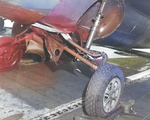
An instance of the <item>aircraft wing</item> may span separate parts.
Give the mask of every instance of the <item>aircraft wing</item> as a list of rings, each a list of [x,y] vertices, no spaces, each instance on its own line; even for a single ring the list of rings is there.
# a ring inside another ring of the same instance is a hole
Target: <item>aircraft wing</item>
[[[19,23],[25,24],[29,24],[35,22],[43,17],[49,13],[57,4],[61,0],[0,0],[0,16],[10,20],[15,21]]]

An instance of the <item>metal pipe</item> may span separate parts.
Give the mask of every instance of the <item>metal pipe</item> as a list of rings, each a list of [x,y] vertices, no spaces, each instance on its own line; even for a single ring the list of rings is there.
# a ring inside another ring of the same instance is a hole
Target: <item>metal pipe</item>
[[[85,46],[85,49],[90,49],[91,45],[93,41],[94,36],[96,32],[98,26],[103,15],[102,13],[105,6],[107,0],[103,0],[99,10],[95,19],[95,21],[93,27],[91,29],[89,36],[87,40],[87,42]]]
[[[87,54],[93,57],[101,57],[101,53],[99,52],[90,52],[90,51],[85,49],[74,42],[73,41],[69,34],[67,34],[61,33],[61,34],[64,38],[65,40],[78,49]]]
[[[64,51],[65,49],[66,51],[74,56],[80,60],[85,63],[93,69],[96,70],[98,69],[98,66],[94,64],[93,64],[89,61],[78,54],[67,47],[64,47]]]
[[[95,52],[91,53],[87,50],[83,48],[71,40],[67,40],[67,41],[78,49],[87,54],[93,57],[101,57],[101,53],[99,52],[93,53]]]

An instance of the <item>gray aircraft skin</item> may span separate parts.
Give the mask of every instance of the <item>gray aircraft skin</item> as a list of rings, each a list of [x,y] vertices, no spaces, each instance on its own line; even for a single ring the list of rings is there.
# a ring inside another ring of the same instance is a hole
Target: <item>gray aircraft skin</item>
[[[150,0],[126,0],[124,1],[125,5],[125,12],[123,20],[121,24],[112,34],[105,38],[102,38],[100,41],[99,39],[94,41],[94,44],[101,45],[127,51],[132,51],[133,48],[149,48],[150,46]]]

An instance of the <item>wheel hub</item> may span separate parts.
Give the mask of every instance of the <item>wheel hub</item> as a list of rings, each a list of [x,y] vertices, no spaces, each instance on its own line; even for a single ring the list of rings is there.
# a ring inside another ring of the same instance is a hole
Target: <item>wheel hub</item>
[[[103,98],[103,107],[105,112],[107,112],[107,113],[112,111],[115,107],[119,99],[121,92],[121,83],[118,77],[117,77],[115,78],[114,78],[110,81],[105,90]]]

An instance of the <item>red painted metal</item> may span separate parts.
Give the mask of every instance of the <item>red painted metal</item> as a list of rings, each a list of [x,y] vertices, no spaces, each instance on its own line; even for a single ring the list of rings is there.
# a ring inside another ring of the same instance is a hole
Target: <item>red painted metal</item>
[[[1,16],[7,19],[14,21],[18,23],[25,24],[29,24],[33,23],[37,21],[46,15],[44,14],[43,14],[40,12],[30,9],[26,9],[21,6],[17,4],[13,4],[2,0],[0,0],[0,16]]]
[[[39,37],[35,32],[32,32],[24,37],[21,37],[25,35],[28,30],[27,28],[26,30],[19,34],[15,37],[15,41],[13,41],[11,45],[13,46],[14,45],[18,44],[22,42],[26,42],[24,41],[29,42],[31,40],[35,41],[35,42],[43,44],[43,41],[41,37],[44,37],[44,33],[43,36]],[[41,34],[43,33],[38,33]],[[42,29],[41,31],[43,31]],[[37,27],[37,29],[38,29],[38,28]],[[39,32],[39,31],[38,30],[38,32]]]
[[[36,8],[27,9],[20,5],[12,3],[12,2],[4,0],[0,0],[0,16],[5,17],[3,18],[9,19],[18,23],[25,24],[30,24],[35,22],[38,21],[43,23],[54,27],[65,33],[70,33],[75,31],[75,26],[76,28],[77,22],[78,22],[78,27],[80,23],[80,27],[83,26],[84,26],[89,29],[85,31],[85,27],[83,32],[82,30],[78,30],[78,32],[82,32],[79,34],[82,34],[84,41],[87,37],[89,32],[90,27],[94,24],[91,21],[95,16],[100,5],[100,2],[96,0],[69,0],[60,0],[60,2],[57,0],[51,1],[53,2],[55,1],[56,6],[55,7],[50,5],[51,10],[49,10],[50,12],[46,15],[47,14],[43,14],[42,10],[40,11],[34,9]],[[114,16],[111,14],[115,14],[115,12],[111,13],[112,8],[116,7],[117,5],[119,13],[122,15],[121,11],[123,7],[123,6],[118,4],[120,3],[115,0],[108,0],[106,7],[104,10],[104,16],[111,19],[112,17],[107,17],[111,15],[112,16]],[[107,36],[103,34],[105,33],[106,35],[105,29],[105,31],[98,36],[100,37],[102,37]],[[103,22],[102,24],[104,24],[109,21],[105,21],[107,22]],[[114,29],[113,27],[111,31],[115,30]],[[93,4],[95,3],[98,3],[94,5]],[[120,20],[120,17],[122,17],[118,15],[119,17]],[[37,5],[37,9],[39,8]],[[79,22],[77,21],[81,21],[82,22]],[[108,30],[108,27],[104,27],[107,28]],[[94,6],[92,7],[91,7],[92,5]],[[107,26],[109,26],[108,23]],[[99,25],[102,26],[104,25]]]
[[[0,40],[0,72],[8,71],[18,67],[18,65],[21,59],[25,49],[25,45],[22,46],[22,45],[17,44],[13,46],[12,47],[12,43],[13,43],[15,39],[11,37],[1,37]]]
[[[58,61],[64,49],[65,50],[72,55],[87,64],[94,69],[97,69],[97,65],[95,65],[89,61],[85,58],[78,54],[79,53],[87,54],[95,57],[99,56],[99,53],[93,52],[88,51],[84,49],[84,41],[86,41],[90,31],[90,29],[93,25],[95,16],[101,5],[101,1],[97,0],[51,0],[50,10],[48,9],[50,12],[46,15],[43,10],[39,10],[40,6],[37,6],[35,9],[32,5],[28,7],[24,3],[26,2],[16,0],[10,1],[12,0],[0,0],[0,16],[5,17],[3,18],[9,19],[16,22],[16,26],[13,27],[19,30],[12,35],[16,38],[8,37],[4,37],[0,38],[0,71],[6,71],[14,69],[18,64],[20,60],[25,49],[25,41],[33,40],[38,43],[43,44],[43,39],[47,40],[46,41],[46,45],[47,49],[51,55],[52,59],[56,62]],[[104,7],[103,18],[100,22],[95,38],[99,37],[100,38],[107,36],[111,33],[118,27],[122,20],[124,12],[124,7],[122,3],[117,0],[108,0],[105,9]],[[37,22],[45,25],[53,27],[65,33],[70,33],[71,37],[73,41],[67,41],[71,44],[67,46],[66,41],[64,43],[64,39],[56,33],[47,32],[46,30],[34,27],[30,24]],[[26,24],[24,28],[21,28],[20,24]],[[39,3],[43,1],[37,0]],[[17,32],[21,30],[19,35]],[[14,34],[17,33],[18,35]],[[25,27],[28,26],[28,28]],[[23,44],[23,49],[22,47]]]
[[[56,5],[52,11],[46,16],[41,19],[40,22],[50,25],[64,32],[65,33],[67,33],[74,32],[75,28],[77,22],[80,18],[87,10],[90,6],[96,2],[98,0],[60,0],[60,3]]]

